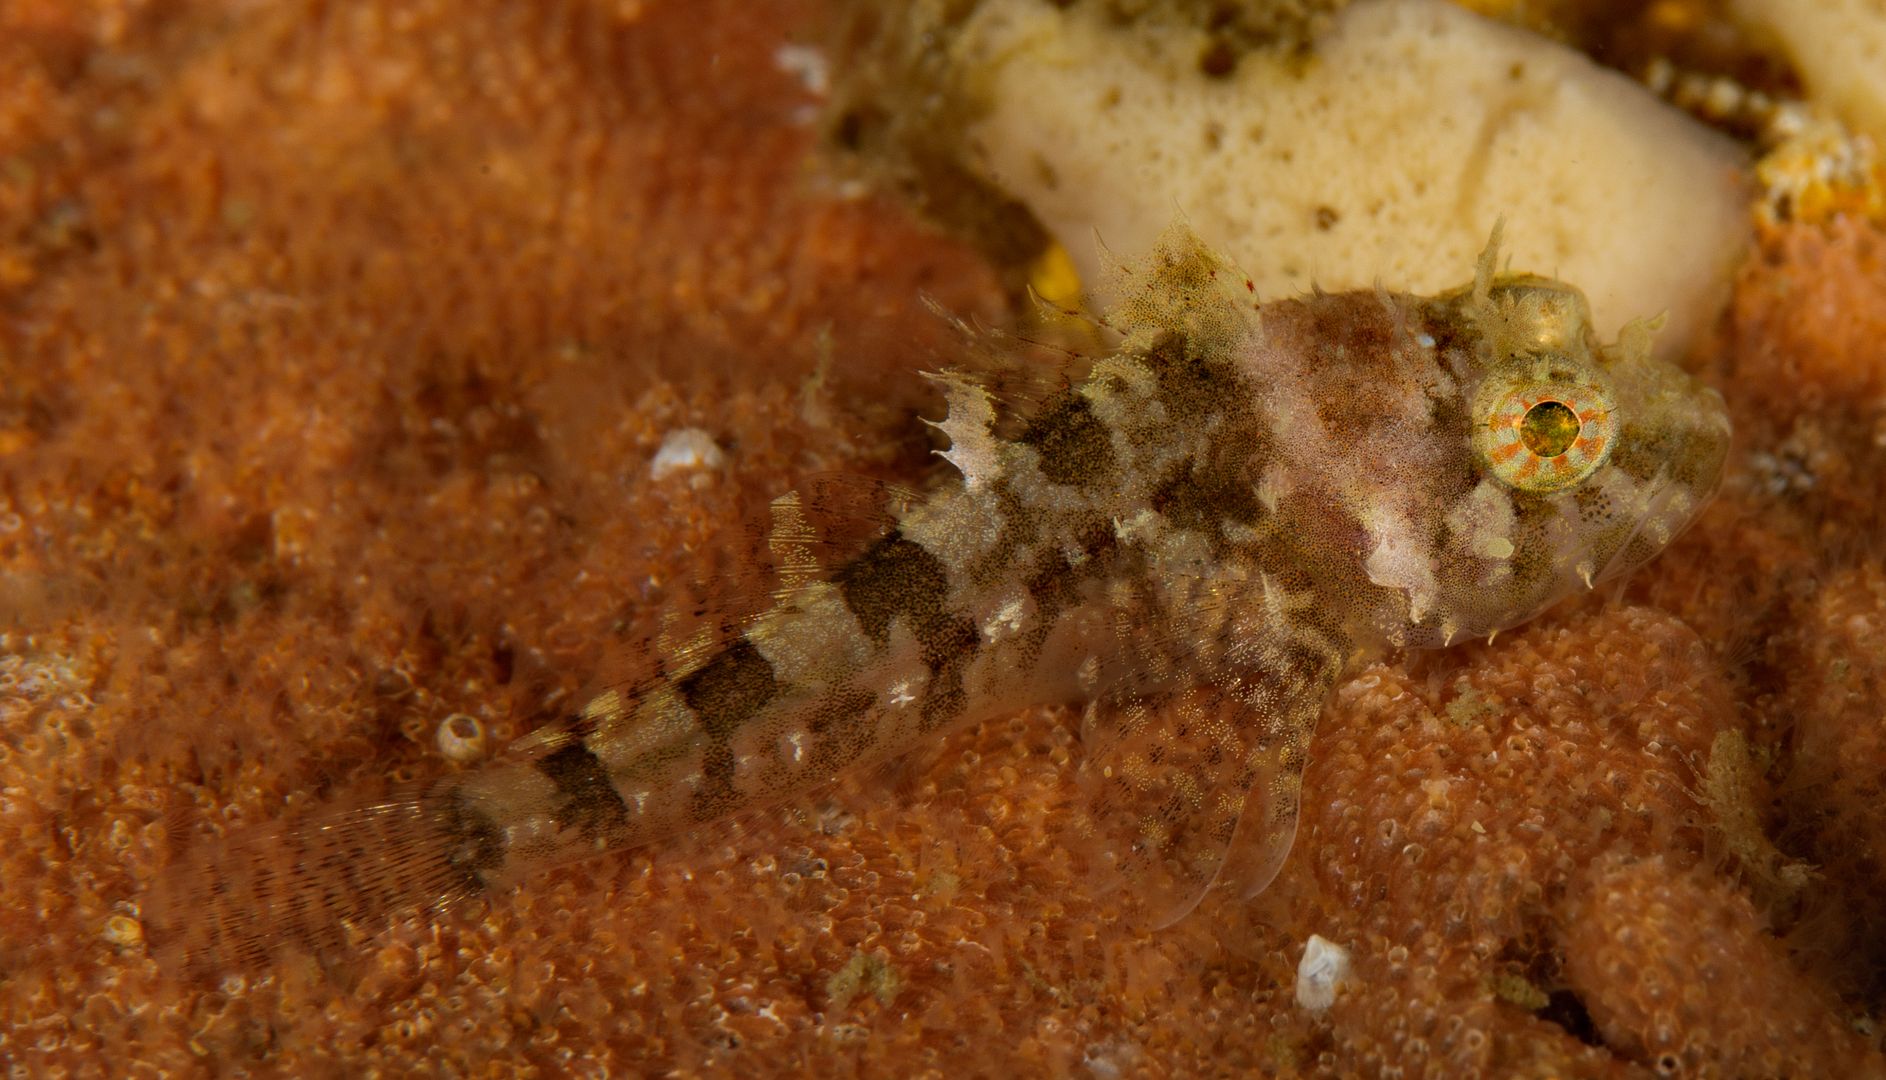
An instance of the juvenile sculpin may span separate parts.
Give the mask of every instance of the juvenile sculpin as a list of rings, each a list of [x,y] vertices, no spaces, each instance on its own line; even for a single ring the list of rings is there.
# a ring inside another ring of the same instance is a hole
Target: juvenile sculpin
[[[787,581],[774,606],[703,646],[669,651],[646,679],[608,690],[479,767],[399,798],[236,837],[181,861],[145,905],[149,932],[163,953],[210,965],[258,961],[280,943],[331,944],[342,925],[414,907],[435,909],[559,861],[651,842],[825,784],[843,770],[892,757],[947,730],[1037,703],[1086,702],[1093,855],[1127,880],[1157,923],[1182,916],[1215,881],[1253,893],[1271,880],[1291,845],[1309,736],[1330,689],[1358,657],[1387,648],[1439,646],[1492,634],[1654,556],[1691,519],[1716,485],[1730,433],[1720,396],[1649,353],[1650,325],[1632,324],[1613,345],[1596,341],[1583,295],[1560,281],[1497,270],[1497,233],[1470,284],[1434,298],[1367,290],[1258,303],[1246,278],[1180,229],[1124,281],[1127,299],[1108,316],[1121,341],[1077,382],[1011,418],[973,377],[943,373],[951,482],[892,514],[889,527],[859,552],[821,569],[799,546],[808,533],[796,496],[776,502],[774,542]]]

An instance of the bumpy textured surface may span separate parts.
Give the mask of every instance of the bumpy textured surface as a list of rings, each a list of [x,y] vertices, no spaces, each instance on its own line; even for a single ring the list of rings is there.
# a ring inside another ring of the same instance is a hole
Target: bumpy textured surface
[[[1748,899],[1725,883],[1676,872],[1660,857],[1636,861],[1609,855],[1595,863],[1567,907],[1563,948],[1572,984],[1589,989],[1588,1005],[1598,1030],[1610,1045],[1652,1063],[1664,1074],[1793,1075],[1824,1076],[1852,1075],[1869,1067],[1853,1053],[1853,1038],[1830,991],[1792,973],[1785,951],[1767,932]],[[1711,1022],[1724,1013],[1741,1018],[1733,1028]],[[1741,979],[1739,973],[1754,970],[1770,973],[1762,980]]]
[[[1490,644],[1383,661],[1344,688],[1318,728],[1296,850],[1274,886],[1249,905],[1215,900],[1172,930],[1140,935],[1072,873],[1063,842],[1074,809],[1075,717],[1040,711],[983,724],[890,779],[861,776],[812,810],[552,873],[488,905],[363,941],[357,960],[327,969],[291,954],[270,974],[201,987],[167,978],[144,950],[134,904],[173,846],[345,791],[449,770],[437,729],[463,713],[499,743],[552,714],[613,663],[611,641],[652,628],[663,598],[720,572],[715,553],[743,550],[745,509],[820,468],[917,473],[927,444],[907,419],[941,328],[914,299],[1000,318],[995,272],[885,203],[848,200],[806,162],[814,97],[774,57],[810,9],[624,3],[555,5],[230,6],[14,4],[1,12],[0,233],[0,965],[0,1061],[25,1075],[579,1071],[1212,1074],[1267,1070],[1633,1074],[1664,1066],[1758,1076],[1782,1059],[1831,1075],[1877,1075],[1881,993],[1886,585],[1878,573],[1886,476],[1886,235],[1850,221],[1793,226],[1766,238],[1700,368],[1724,388],[1739,434],[1725,493],[1671,551],[1630,580]],[[1295,965],[1311,933],[1348,948],[1355,978],[1320,1016],[1295,1006]],[[665,434],[697,426],[717,436],[726,464],[647,478]],[[1722,733],[1745,740],[1740,783],[1711,782]]]
[[[1288,51],[1258,49],[1224,72],[1194,58],[1200,34],[1121,24],[1097,5],[985,0],[958,31],[943,19],[908,30],[909,37],[950,41],[951,77],[941,96],[972,116],[955,151],[976,173],[1030,207],[1088,276],[1102,263],[1090,236],[1129,253],[1145,249],[1176,213],[1256,279],[1260,294],[1386,286],[1426,294],[1448,287],[1503,217],[1515,265],[1574,282],[1591,297],[1598,333],[1609,338],[1645,304],[1667,310],[1669,325],[1659,350],[1673,354],[1720,310],[1727,277],[1747,244],[1738,148],[1677,114],[1623,76],[1545,38],[1475,16],[1441,0],[1370,0],[1347,7],[1317,42],[1313,64]],[[917,109],[933,88],[906,78],[869,91]]]

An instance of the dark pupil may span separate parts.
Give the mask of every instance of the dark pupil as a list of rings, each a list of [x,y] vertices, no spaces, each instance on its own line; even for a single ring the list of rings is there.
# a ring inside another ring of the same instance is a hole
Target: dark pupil
[[[1575,412],[1565,404],[1555,401],[1543,401],[1531,407],[1524,416],[1520,425],[1520,434],[1523,442],[1531,452],[1540,457],[1549,458],[1560,456],[1570,448],[1579,435],[1581,425]]]

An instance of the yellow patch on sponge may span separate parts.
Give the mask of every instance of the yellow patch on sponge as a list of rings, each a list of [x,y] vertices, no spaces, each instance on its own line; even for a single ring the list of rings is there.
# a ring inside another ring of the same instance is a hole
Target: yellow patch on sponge
[[[1030,266],[1029,285],[1044,301],[1060,306],[1070,306],[1080,302],[1082,289],[1082,278],[1069,252],[1059,241],[1049,244]]]
[[[1253,52],[1227,73],[1199,63],[1204,31],[1119,25],[1081,6],[1065,9],[1031,0],[985,0],[954,51],[979,112],[964,141],[973,168],[1024,202],[1069,249],[1084,280],[1104,281],[1092,230],[1120,252],[1141,252],[1176,215],[1255,278],[1259,296],[1370,286],[1434,292],[1470,266],[1496,220],[1505,217],[1513,264],[1575,281],[1591,296],[1598,333],[1610,337],[1630,318],[1668,310],[1671,327],[1658,346],[1673,349],[1718,310],[1747,233],[1745,158],[1737,148],[1572,50],[1436,0],[1361,0],[1345,10],[1307,58]]]

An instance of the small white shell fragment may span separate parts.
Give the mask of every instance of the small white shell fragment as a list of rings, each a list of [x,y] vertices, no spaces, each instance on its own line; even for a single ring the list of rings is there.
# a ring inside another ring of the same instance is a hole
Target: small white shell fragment
[[[106,920],[102,936],[112,945],[125,946],[137,944],[143,940],[143,931],[140,921],[125,915],[117,914]]]
[[[1334,1003],[1339,985],[1351,981],[1351,962],[1348,950],[1313,933],[1308,940],[1297,971],[1296,998],[1298,1005],[1313,1012],[1323,1011]]]
[[[724,455],[709,433],[699,428],[681,428],[670,432],[664,439],[651,462],[650,479],[660,480],[676,472],[717,469],[724,463]]]
[[[830,67],[825,53],[817,47],[794,44],[786,44],[778,47],[774,53],[774,63],[779,70],[797,78],[809,93],[819,96],[826,96],[830,86]]]
[[[480,760],[485,755],[486,739],[484,729],[477,719],[465,713],[456,713],[447,717],[440,723],[436,737],[438,746],[443,756],[454,763],[465,764]]]

